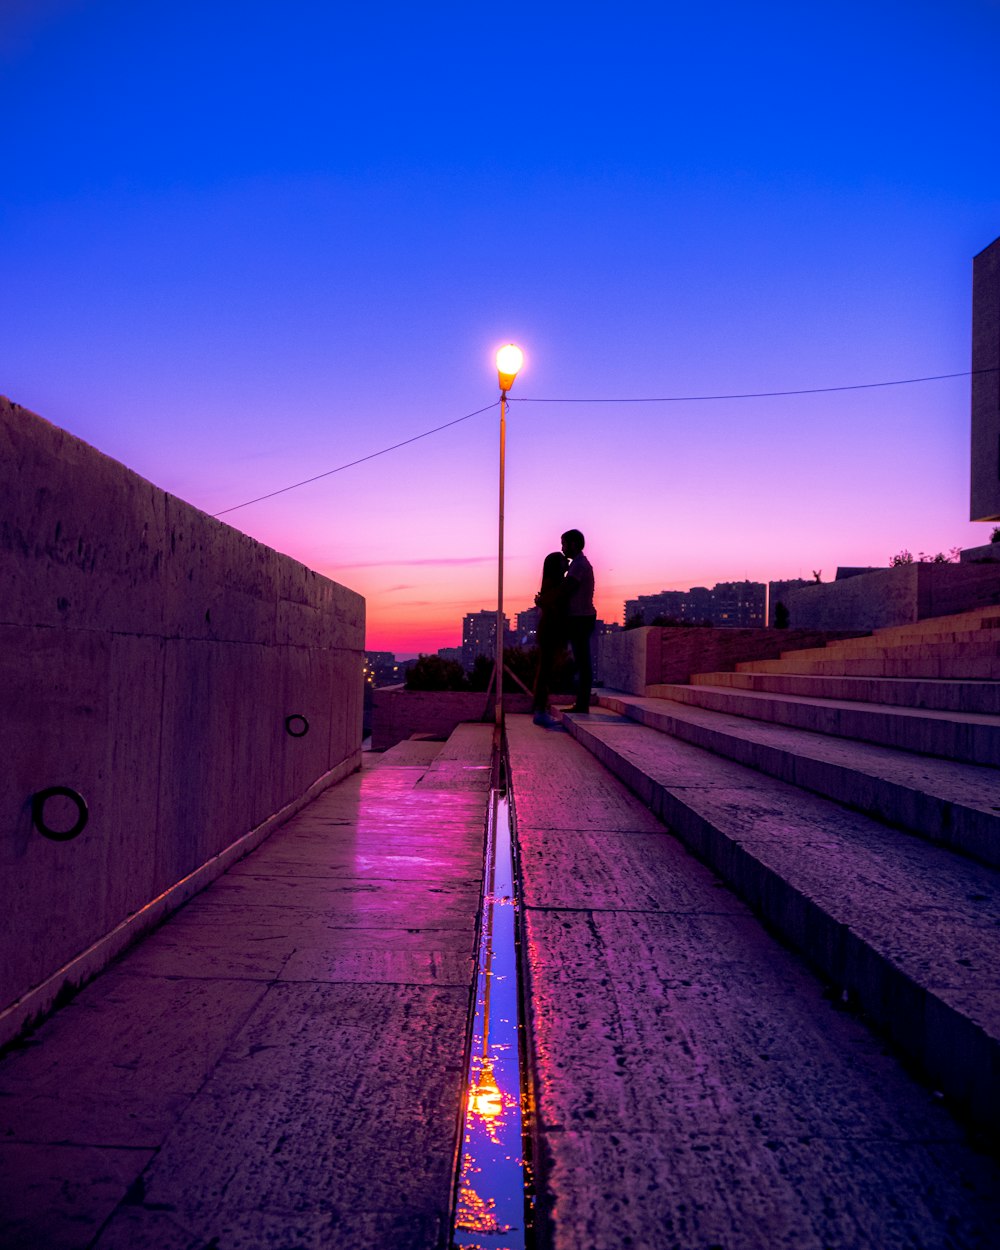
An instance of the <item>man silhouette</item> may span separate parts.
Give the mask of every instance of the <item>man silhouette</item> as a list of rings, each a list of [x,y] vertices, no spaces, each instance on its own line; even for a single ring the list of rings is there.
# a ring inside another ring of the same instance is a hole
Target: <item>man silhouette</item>
[[[577,672],[577,689],[576,702],[570,710],[585,714],[589,712],[592,682],[591,640],[596,622],[596,610],[594,604],[594,575],[592,566],[584,553],[585,537],[579,530],[570,529],[561,536],[561,550],[570,561],[564,581],[567,606],[568,638]]]

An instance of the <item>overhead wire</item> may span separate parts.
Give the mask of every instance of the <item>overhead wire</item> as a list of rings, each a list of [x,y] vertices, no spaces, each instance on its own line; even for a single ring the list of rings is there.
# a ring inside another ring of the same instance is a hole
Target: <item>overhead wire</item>
[[[759,392],[672,396],[640,397],[568,397],[508,396],[508,402],[526,403],[581,404],[677,403],[740,400],[841,392],[890,387],[945,380],[999,372],[996,367],[943,374],[868,383]],[[481,408],[438,426],[339,466],[224,509],[211,515],[219,517],[285,493],[366,462],[459,424],[498,406],[499,398]]]
[[[672,403],[752,399],[827,393],[889,387],[971,376],[978,374],[998,372],[996,367],[984,369],[868,383],[761,392],[647,397],[595,397],[573,398],[525,396],[508,396],[509,402],[532,403]]]
[[[467,414],[387,447],[293,484],[289,485],[222,510],[211,515],[218,517],[287,492],[371,460],[477,416],[497,406],[501,402],[497,399],[485,406]]]

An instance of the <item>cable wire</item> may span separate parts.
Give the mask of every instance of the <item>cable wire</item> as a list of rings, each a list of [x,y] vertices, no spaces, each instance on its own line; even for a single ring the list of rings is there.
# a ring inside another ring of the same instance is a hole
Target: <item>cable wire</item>
[[[266,500],[366,462],[458,424],[498,406],[499,402],[499,398],[490,404],[444,424],[342,465],[298,482],[254,498],[212,514],[216,518],[261,501]]]
[[[997,366],[991,368],[938,375],[860,384],[748,393],[646,397],[557,398],[526,396],[508,396],[509,402],[530,403],[672,403],[750,399],[826,393],[878,388],[914,384],[998,372]]]
[[[860,384],[764,392],[704,395],[646,397],[557,398],[553,397],[508,396],[508,402],[525,403],[601,404],[606,403],[676,403],[750,399],[828,393],[890,387],[995,373],[999,371],[997,367],[944,374]],[[211,515],[218,517],[277,496],[366,462],[482,414],[499,405],[499,399],[481,408],[395,444],[308,478],[219,511]]]

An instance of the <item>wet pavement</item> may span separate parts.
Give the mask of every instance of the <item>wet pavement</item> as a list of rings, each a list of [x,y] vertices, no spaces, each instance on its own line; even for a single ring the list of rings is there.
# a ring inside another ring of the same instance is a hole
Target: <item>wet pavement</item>
[[[475,970],[491,736],[490,726],[461,726],[448,744],[406,743],[323,795],[45,1022],[26,1044],[0,1061],[0,1242],[6,1250],[261,1250],[438,1250],[448,1244]],[[809,971],[611,775],[566,733],[509,720],[512,798],[523,880],[521,910],[527,983],[537,1250],[904,1250],[982,1250],[1000,1244],[1000,1175],[929,1089],[912,1079],[858,1020],[840,1010]],[[488,1134],[499,1097],[480,1063],[474,1089]]]
[[[423,1250],[447,1242],[473,978],[489,768],[490,727],[468,726],[452,744],[406,744],[324,794],[98,978],[0,1063],[0,1243],[8,1250],[136,1250],[362,1247]]]

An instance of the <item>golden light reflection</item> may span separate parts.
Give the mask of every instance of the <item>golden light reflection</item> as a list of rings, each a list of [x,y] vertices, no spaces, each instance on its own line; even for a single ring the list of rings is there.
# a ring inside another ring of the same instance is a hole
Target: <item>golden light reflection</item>
[[[470,1085],[468,1097],[468,1110],[494,1143],[499,1144],[499,1129],[502,1125],[505,1106],[504,1096],[496,1081],[492,1061],[485,1058],[474,1080]]]
[[[480,1198],[467,1179],[463,1177],[460,1186],[459,1204],[460,1214],[456,1227],[469,1232],[492,1234],[503,1232],[495,1213],[496,1200]]]

